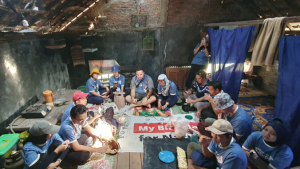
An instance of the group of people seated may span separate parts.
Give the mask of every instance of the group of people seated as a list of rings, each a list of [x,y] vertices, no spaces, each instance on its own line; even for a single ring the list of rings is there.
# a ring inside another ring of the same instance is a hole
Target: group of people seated
[[[252,122],[250,117],[247,112],[235,103],[228,94],[223,91],[221,82],[214,80],[207,80],[205,71],[201,70],[196,73],[196,81],[192,88],[186,91],[184,95],[187,99],[187,103],[194,103],[195,108],[197,108],[196,117],[200,119],[197,127],[200,132],[190,130],[190,132],[198,134],[200,140],[196,143],[192,141],[187,147],[187,156],[189,169],[206,168],[218,168],[229,169],[255,168],[263,169],[270,168],[283,169],[289,167],[293,159],[293,154],[291,150],[285,143],[289,135],[291,129],[289,123],[283,120],[276,118],[271,121],[260,131],[253,132]]]
[[[192,142],[187,146],[187,156],[189,169],[194,169],[202,167],[207,168],[216,168],[231,169],[235,168],[238,169],[247,168],[247,164],[252,165],[258,168],[277,168],[281,169],[288,167],[293,159],[293,154],[291,150],[285,143],[287,137],[290,131],[290,127],[288,123],[277,118],[271,121],[260,131],[253,132],[251,117],[241,107],[234,103],[229,94],[223,92],[221,82],[207,79],[205,71],[200,70],[195,75],[196,81],[194,85],[184,93],[187,103],[193,103],[197,110],[196,117],[200,119],[197,126],[199,130],[199,139],[198,143]],[[92,152],[106,153],[109,147],[105,146],[98,148],[91,147],[97,138],[102,142],[107,142],[107,140],[95,132],[93,126],[95,120],[101,116],[101,114],[95,114],[86,108],[87,103],[99,104],[109,97],[113,99],[113,92],[125,92],[124,96],[126,101],[131,104],[129,108],[136,108],[141,115],[154,115],[167,116],[170,109],[179,100],[179,92],[175,83],[169,80],[165,74],[158,75],[158,97],[153,95],[154,84],[150,76],[145,74],[143,70],[137,70],[136,75],[132,78],[129,90],[125,89],[125,78],[120,73],[118,66],[112,66],[113,75],[109,80],[109,88],[102,85],[98,78],[101,73],[96,69],[92,70],[91,77],[86,84],[86,93],[77,90],[73,95],[73,101],[65,111],[61,121],[61,126],[52,125],[48,122],[44,120],[38,122],[29,129],[30,136],[25,141],[22,155],[25,163],[25,168],[54,168],[58,167],[63,159],[70,161],[75,164],[82,164],[90,160]],[[112,125],[111,130],[112,136],[116,131],[116,127]],[[151,104],[157,101],[157,107],[153,108]]]
[[[87,81],[86,86],[86,93],[88,93],[87,103],[98,104],[103,103],[104,99],[110,98],[112,101],[114,98],[114,92],[120,92],[125,98],[126,102],[130,104],[130,108],[136,108],[137,112],[143,111],[147,111],[149,115],[160,115],[165,116],[170,114],[170,108],[174,106],[177,102],[180,96],[176,84],[168,79],[166,75],[164,74],[159,75],[157,80],[158,82],[157,93],[158,97],[154,95],[154,84],[152,78],[148,75],[141,69],[136,70],[136,75],[131,79],[130,89],[125,89],[125,77],[120,74],[119,66],[113,66],[112,69],[113,76],[109,77],[109,88],[103,85],[97,77],[101,74],[97,68],[93,69],[91,74],[91,78]],[[151,105],[156,101],[157,108],[153,109]],[[140,116],[145,114],[141,113]]]

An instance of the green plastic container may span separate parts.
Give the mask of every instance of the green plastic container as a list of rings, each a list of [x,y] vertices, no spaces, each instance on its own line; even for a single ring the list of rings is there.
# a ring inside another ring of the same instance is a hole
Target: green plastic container
[[[19,139],[19,134],[5,134],[1,136],[0,139],[0,156],[2,156],[4,154],[16,144]]]
[[[80,86],[76,89],[82,90],[80,91],[84,92],[86,91],[86,86]]]

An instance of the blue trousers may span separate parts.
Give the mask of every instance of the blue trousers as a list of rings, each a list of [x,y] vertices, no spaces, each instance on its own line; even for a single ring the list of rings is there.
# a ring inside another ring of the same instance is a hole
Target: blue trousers
[[[103,103],[104,99],[100,96],[89,95],[87,98],[87,102],[90,103],[95,104],[99,104]],[[99,91],[101,95],[103,93],[108,91],[105,90],[107,89],[102,89]]]
[[[166,102],[169,102],[169,105],[167,107],[171,108],[172,107],[177,103],[178,99],[176,95],[165,96],[159,95],[158,100],[161,99],[162,101],[161,102],[162,106],[165,105]]]

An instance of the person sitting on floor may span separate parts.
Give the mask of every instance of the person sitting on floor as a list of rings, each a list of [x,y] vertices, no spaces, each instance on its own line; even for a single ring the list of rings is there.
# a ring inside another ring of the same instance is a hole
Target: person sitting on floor
[[[60,133],[59,134],[63,140],[69,140],[71,148],[69,152],[66,157],[66,159],[76,164],[82,164],[89,160],[90,156],[91,156],[91,152],[97,152],[104,153],[107,151],[107,147],[93,148],[92,149],[93,141],[93,137],[98,138],[101,142],[105,142],[107,140],[98,135],[97,137],[94,133],[94,129],[88,125],[87,120],[86,122],[88,109],[85,106],[81,105],[75,105],[71,110],[70,117],[65,120],[61,125],[61,127],[58,133]],[[88,132],[86,133],[82,133],[82,128],[86,130]]]
[[[137,116],[171,116],[171,112],[170,110],[166,110],[164,111],[156,108],[140,107],[135,107],[135,112]]]
[[[247,138],[242,147],[244,151],[247,156],[250,163],[260,169],[274,169],[272,168],[280,169],[284,169],[289,167],[293,159],[293,153],[289,147],[285,144],[290,134],[290,124],[286,121],[284,121],[278,118],[276,118],[271,121],[264,127],[262,131],[258,131],[254,132]]]
[[[176,104],[180,96],[179,92],[175,83],[169,80],[165,74],[162,74],[158,76],[158,83],[159,81],[158,88],[158,96],[159,94],[158,101],[158,107],[156,107],[160,110],[168,110]]]
[[[150,109],[151,107],[151,103],[152,103],[156,101],[156,97],[152,95],[154,87],[153,81],[151,77],[149,75],[145,74],[143,70],[142,69],[138,69],[136,72],[136,76],[133,77],[131,81],[131,94],[127,96],[126,96],[125,100],[129,103],[131,103],[130,108],[136,107],[139,106],[148,106]]]
[[[200,168],[206,163],[202,161],[211,161],[211,158],[215,157],[218,163],[218,167],[224,169],[247,169],[247,158],[241,147],[236,142],[232,135],[233,135],[233,126],[227,121],[223,119],[218,119],[210,126],[205,129],[211,132],[213,140],[209,137],[203,136],[200,137],[199,141],[201,144],[201,150],[198,150],[191,152],[192,147],[188,147],[188,157],[192,158],[188,160],[189,169],[197,169],[200,164]],[[205,166],[205,168],[209,168],[213,166]]]
[[[206,79],[206,72],[203,70],[198,70],[200,71],[196,72],[196,81],[192,88],[185,92],[184,95],[187,100],[185,101],[188,103],[194,103],[194,107],[198,110],[199,110],[203,107],[209,103],[204,99],[204,94],[207,93],[207,94],[209,93],[208,91],[209,89],[207,85],[209,81],[210,80]],[[192,94],[192,92],[196,92],[196,94]]]
[[[237,141],[241,144],[245,143],[244,142],[251,133],[253,130],[252,122],[250,117],[246,111],[234,103],[229,94],[223,92],[215,96],[213,100],[214,105],[214,109],[218,114],[218,119],[225,119],[229,121],[233,127],[233,129],[235,132],[236,137]],[[211,125],[211,123],[207,123],[199,122],[197,126],[201,134],[206,136],[211,137],[210,133],[208,133],[204,128]]]
[[[66,120],[66,119],[70,117],[70,113],[72,108],[76,105],[82,105],[86,106],[87,104],[87,96],[89,95],[88,93],[84,93],[80,91],[76,91],[75,93],[74,91],[73,98],[72,96],[73,101],[68,107],[65,111],[62,117],[61,123]],[[96,115],[95,116],[93,111],[89,111],[88,114],[88,120],[87,120],[89,125],[91,125],[95,120],[101,116],[101,113],[99,113]]]
[[[110,92],[111,90],[110,95],[110,99],[113,100],[114,100],[114,96],[113,92],[125,92],[124,98],[125,97],[130,94],[130,89],[124,89],[125,83],[125,78],[124,76],[120,74],[120,71],[118,66],[113,66],[112,69],[113,76],[112,76],[109,78]]]
[[[214,111],[213,98],[217,95],[223,92],[222,89],[222,85],[220,81],[214,80],[213,81],[209,81],[207,84],[209,90],[209,94],[204,93],[206,94],[201,98],[198,99],[201,100],[199,99],[207,100],[208,102],[208,103],[197,111],[196,113],[196,117],[198,117],[200,121],[200,122],[213,123],[218,117],[217,118],[217,113]]]
[[[22,155],[24,161],[24,165],[25,165],[24,169],[29,169],[54,168],[59,166],[61,162],[69,151],[68,146],[68,141],[64,142],[61,138],[57,133],[61,127],[55,125],[51,125],[48,121],[44,120],[40,120],[29,129],[29,137],[24,141],[24,145]]]
[[[94,69],[93,69],[91,74],[90,74],[92,77],[88,79],[88,80],[86,84],[86,93],[89,93],[87,100],[88,103],[97,104],[99,104],[103,102],[104,100],[105,99],[109,97],[107,96],[109,93],[110,92],[108,87],[102,85],[99,79],[98,78],[99,74],[100,76],[101,74],[97,68],[96,68]]]

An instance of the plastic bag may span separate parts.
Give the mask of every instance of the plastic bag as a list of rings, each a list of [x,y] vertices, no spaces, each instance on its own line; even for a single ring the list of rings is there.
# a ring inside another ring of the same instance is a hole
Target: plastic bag
[[[166,126],[166,127],[170,128],[174,128],[174,126],[177,120],[175,117],[171,117],[169,120],[169,121]]]
[[[174,125],[175,127],[175,134],[176,138],[180,139],[184,138],[187,132],[189,124],[189,122],[185,120],[179,119],[178,118]]]
[[[111,169],[108,161],[106,160],[99,160],[101,161],[94,162],[93,165],[92,169]]]
[[[119,116],[114,116],[114,117],[118,123],[120,125],[124,125],[125,124],[127,120],[127,116],[125,115],[117,115]]]

